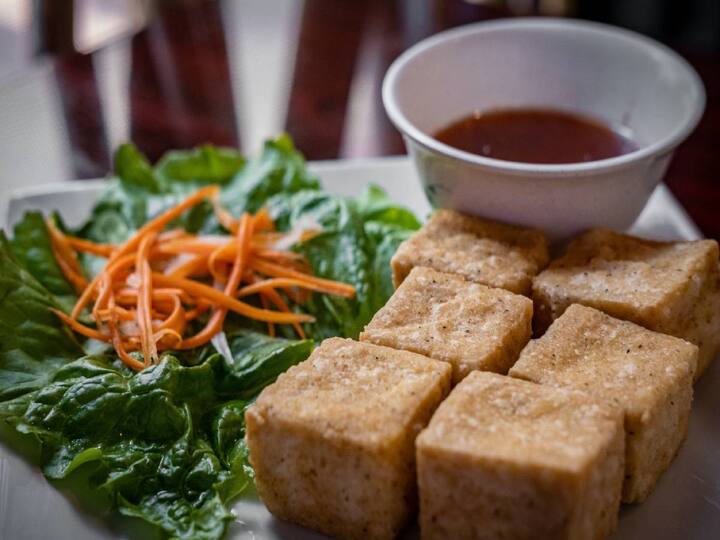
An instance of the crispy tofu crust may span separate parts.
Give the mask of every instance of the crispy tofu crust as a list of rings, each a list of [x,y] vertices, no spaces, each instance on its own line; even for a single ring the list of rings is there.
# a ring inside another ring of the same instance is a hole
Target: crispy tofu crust
[[[400,245],[391,262],[395,287],[399,286],[413,268],[417,266],[429,267],[439,271],[458,274],[471,281],[494,287],[503,288],[519,294],[529,295],[532,279],[549,261],[547,238],[542,232],[474,217],[451,210],[438,210],[418,232]]]
[[[701,292],[698,301],[690,315],[677,321],[677,325],[673,332],[674,335],[681,337],[697,345],[699,349],[698,366],[695,375],[695,381],[701,376],[720,352],[720,272],[716,272],[714,279],[709,280]]]
[[[532,303],[528,298],[500,289],[496,289],[468,281],[459,276],[421,267],[415,267],[383,308],[379,310],[360,335],[360,340],[418,353],[453,364],[453,381],[457,382],[474,370],[479,369],[505,374],[512,365],[531,336],[532,314]]]
[[[533,296],[535,303],[535,329],[539,335],[574,302],[596,308],[618,318],[631,321],[653,330],[689,340],[700,346],[700,361],[696,376],[700,376],[717,352],[720,343],[715,337],[720,326],[720,296],[718,284],[718,243],[713,240],[686,242],[655,242],[603,229],[596,229],[587,232],[571,242],[564,256],[554,261],[533,280]]]
[[[608,535],[616,526],[624,466],[624,437],[621,411],[595,401],[582,392],[548,387],[485,372],[474,372],[462,381],[441,405],[428,426],[418,438],[417,445],[421,514],[420,518],[422,539],[466,539],[527,538],[600,539]]]
[[[396,537],[415,509],[416,487],[414,439],[449,390],[451,374],[450,365],[412,353],[345,339],[333,338],[324,341],[305,362],[291,368],[263,391],[256,402],[246,413],[247,441],[259,494],[270,511],[279,517],[339,538],[356,539],[388,539]]]
[[[574,304],[552,324],[544,336],[530,342],[522,352],[518,361],[509,372],[511,376],[550,386],[578,389],[624,410],[627,435],[626,450],[626,474],[623,495],[624,502],[640,502],[651,493],[658,478],[670,464],[686,436],[692,393],[693,376],[697,363],[697,347],[681,339],[651,331],[632,323],[615,319],[597,310]]]

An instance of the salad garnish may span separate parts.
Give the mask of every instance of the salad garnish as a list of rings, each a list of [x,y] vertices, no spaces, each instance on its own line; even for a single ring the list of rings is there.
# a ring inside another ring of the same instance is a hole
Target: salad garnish
[[[267,323],[269,336],[275,336],[274,324],[291,324],[301,340],[306,337],[301,324],[315,321],[311,315],[293,312],[279,293],[278,289],[301,304],[306,298],[301,292],[308,291],[351,298],[356,294],[354,286],[313,276],[308,262],[301,254],[276,248],[292,233],[278,233],[268,211],[264,208],[254,214],[246,212],[236,219],[220,204],[217,185],[201,189],[147,223],[121,245],[98,244],[87,240],[66,235],[48,218],[47,223],[53,254],[63,274],[80,296],[69,315],[53,308],[52,312],[79,335],[112,344],[121,361],[137,372],[159,362],[159,351],[172,349],[187,350],[205,345],[221,332],[228,312],[232,311],[248,318]],[[162,230],[190,208],[209,198],[218,220],[231,234],[207,236],[192,234],[181,228]],[[89,283],[85,278],[76,253],[83,252],[106,258],[106,264]],[[208,311],[210,315],[202,329],[191,335],[185,335],[189,323]],[[91,317],[98,328],[93,328],[79,321],[83,311],[92,301]],[[238,299],[259,295],[261,308]],[[300,232],[299,240],[312,238],[317,233],[310,230]],[[132,354],[135,350],[141,353],[142,361]]]

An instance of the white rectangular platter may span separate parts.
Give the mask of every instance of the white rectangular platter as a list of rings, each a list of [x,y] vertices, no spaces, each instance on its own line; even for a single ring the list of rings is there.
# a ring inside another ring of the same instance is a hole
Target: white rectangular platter
[[[654,494],[642,505],[622,507],[619,529],[612,538],[616,540],[644,539],[667,540],[673,539],[708,540],[720,538],[720,361],[716,361],[696,386],[688,439],[668,472],[662,477]],[[71,500],[52,487],[37,470],[0,443],[0,539],[14,540],[23,539],[87,540],[127,538],[127,524],[118,518],[103,520],[79,511]],[[371,182],[383,187],[391,197],[425,219],[430,209],[411,163],[404,157],[353,161],[312,162],[311,167],[320,177],[324,186],[329,192],[346,195],[359,195]],[[102,188],[102,181],[59,183],[30,188],[13,194],[8,201],[0,201],[0,222],[12,226],[29,208],[44,211],[58,210],[70,225],[77,225],[85,219]],[[701,238],[700,232],[664,185],[659,185],[631,232],[648,238],[668,240]],[[230,526],[226,538],[236,540],[307,540],[325,538],[314,533],[274,519],[257,499],[245,497],[233,507],[238,520]],[[417,530],[407,532],[407,538],[417,538]]]

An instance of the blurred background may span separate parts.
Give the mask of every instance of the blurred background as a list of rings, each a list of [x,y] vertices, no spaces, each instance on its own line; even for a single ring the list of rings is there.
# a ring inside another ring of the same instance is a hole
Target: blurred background
[[[112,148],[130,139],[154,160],[170,148],[185,148],[206,142],[239,147],[248,154],[257,151],[263,139],[284,130],[292,135],[299,149],[311,160],[362,158],[405,153],[401,139],[384,114],[379,88],[387,67],[400,52],[423,38],[447,28],[493,18],[523,15],[580,17],[626,27],[658,39],[679,52],[694,66],[707,86],[707,111],[697,130],[679,150],[665,180],[706,236],[720,238],[720,1],[716,0],[229,0],[0,0],[0,199],[17,186],[104,176],[111,167]]]

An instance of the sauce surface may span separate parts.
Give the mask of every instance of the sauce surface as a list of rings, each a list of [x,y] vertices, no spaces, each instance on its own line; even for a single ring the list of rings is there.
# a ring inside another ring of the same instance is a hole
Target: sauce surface
[[[491,158],[509,161],[542,164],[561,164],[587,162],[619,156],[636,150],[637,146],[633,141],[619,134],[606,125],[593,119],[570,113],[549,109],[519,109],[504,109],[475,114],[455,122],[437,132],[434,136],[437,140],[461,150]]]

